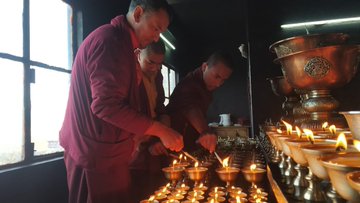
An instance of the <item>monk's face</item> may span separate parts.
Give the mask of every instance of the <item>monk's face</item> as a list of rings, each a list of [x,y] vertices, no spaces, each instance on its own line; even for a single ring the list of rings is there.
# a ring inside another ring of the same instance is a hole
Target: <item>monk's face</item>
[[[164,54],[160,54],[152,52],[146,51],[147,50],[142,50],[140,53],[138,58],[140,66],[144,74],[145,74],[148,76],[152,76],[156,75],[161,68],[162,65],[164,60]]]
[[[203,79],[206,86],[209,91],[212,91],[216,89],[222,85],[230,76],[232,72],[231,68],[227,67],[226,65],[221,62],[217,62],[210,67],[207,63],[203,63],[202,67],[203,75]]]
[[[142,7],[138,6],[137,6],[134,11],[133,16],[134,14],[135,23],[134,28],[133,26],[136,35],[139,42],[139,48],[144,48],[149,44],[154,41],[156,42],[159,40],[160,34],[166,30],[169,24],[169,18],[168,14],[164,9],[160,9],[157,11],[145,11]]]

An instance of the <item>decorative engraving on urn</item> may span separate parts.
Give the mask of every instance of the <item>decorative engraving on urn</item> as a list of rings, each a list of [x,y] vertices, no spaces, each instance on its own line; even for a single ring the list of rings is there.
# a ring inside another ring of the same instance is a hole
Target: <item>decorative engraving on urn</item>
[[[281,56],[285,56],[294,52],[292,49],[287,46],[281,45],[280,44],[278,48],[275,48],[276,52]]]
[[[332,65],[331,64],[327,59],[320,57],[313,57],[315,58],[311,58],[307,63],[304,68],[304,71],[311,77],[318,79],[325,77],[329,72]]]

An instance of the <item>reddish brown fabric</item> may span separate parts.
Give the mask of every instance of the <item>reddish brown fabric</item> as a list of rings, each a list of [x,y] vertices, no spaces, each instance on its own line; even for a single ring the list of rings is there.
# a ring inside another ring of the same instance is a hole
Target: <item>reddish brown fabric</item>
[[[183,135],[184,143],[184,149],[188,151],[196,150],[197,146],[195,142],[198,138],[201,132],[197,132],[190,122],[188,122],[190,116],[189,111],[193,109],[197,109],[200,110],[202,116],[195,119],[201,120],[207,126],[206,116],[208,108],[212,100],[212,92],[208,91],[203,80],[201,68],[198,68],[191,72],[184,78],[178,83],[170,97],[169,103],[166,108],[167,113],[171,118],[171,127],[176,130]]]
[[[84,41],[78,51],[73,65],[69,98],[64,121],[60,133],[60,143],[64,148],[66,153],[71,156],[75,165],[82,168],[91,180],[86,179],[94,184],[89,185],[95,192],[96,196],[113,196],[109,192],[127,192],[129,179],[128,166],[133,149],[133,138],[135,134],[143,134],[150,126],[153,120],[141,112],[141,104],[136,77],[136,59],[134,53],[136,45],[131,29],[124,16],[117,16],[108,24],[101,26],[90,34]],[[74,180],[81,181],[82,179],[72,174],[73,170],[69,170],[69,177],[75,177]],[[101,185],[107,185],[102,190]],[[113,175],[112,179],[107,175]],[[70,185],[70,189],[75,188]]]
[[[143,143],[136,143],[135,150],[130,166],[131,169],[149,170],[150,169],[158,170],[160,166],[158,166],[158,161],[156,157],[151,156],[147,149],[152,144],[161,140],[156,137],[150,137],[147,135],[142,138],[136,138],[136,140],[141,140]],[[157,116],[161,115],[165,113],[165,109],[164,102],[165,98],[164,91],[162,83],[163,81],[163,77],[160,70],[156,76],[155,81],[157,92],[156,106],[155,111]],[[141,111],[151,117],[150,106],[148,101],[147,92],[142,81],[139,87],[141,104]],[[142,134],[137,136],[143,136]]]

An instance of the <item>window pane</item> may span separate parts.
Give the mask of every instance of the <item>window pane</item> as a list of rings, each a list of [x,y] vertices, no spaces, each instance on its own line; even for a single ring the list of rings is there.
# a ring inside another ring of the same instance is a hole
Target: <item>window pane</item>
[[[174,70],[170,69],[169,79],[170,81],[170,91],[169,89],[170,94],[172,93],[176,85],[176,74]]]
[[[169,92],[168,77],[168,68],[166,66],[162,65],[161,72],[163,76],[163,84],[165,95],[165,97],[169,97]]]
[[[70,69],[72,61],[71,42],[71,26],[70,21],[71,7],[59,0],[34,0],[30,2],[30,46],[31,60],[45,63],[49,65]]]
[[[35,155],[39,155],[62,151],[58,141],[59,131],[64,117],[67,100],[70,81],[70,74],[36,67],[31,67],[35,69],[35,84],[31,84],[31,132],[32,140],[35,144]]]
[[[2,0],[4,1],[0,1],[0,25],[1,29],[0,36],[0,52],[8,53],[13,55],[22,56],[23,48],[23,26],[22,22],[23,4],[23,0],[16,0],[6,1]]]
[[[0,165],[18,162],[24,160],[24,133],[23,124],[24,114],[23,81],[24,81],[23,64],[18,62],[13,61],[4,59],[0,59],[0,95],[2,95],[2,99],[0,99],[0,124]]]

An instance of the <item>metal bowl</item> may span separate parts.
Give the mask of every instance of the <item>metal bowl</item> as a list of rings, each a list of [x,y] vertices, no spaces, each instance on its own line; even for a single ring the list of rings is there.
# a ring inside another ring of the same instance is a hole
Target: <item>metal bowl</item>
[[[360,111],[349,111],[345,112],[340,112],[338,113],[343,114],[346,120],[352,134],[353,139],[358,140],[360,141]]]
[[[348,83],[353,77],[357,71],[357,67],[360,59],[359,55],[360,45],[341,45],[339,46],[330,46],[312,49],[291,54],[274,60],[275,63],[281,63],[283,74],[291,86],[296,89],[313,90],[329,89],[333,87],[340,87]]]
[[[278,96],[287,96],[296,95],[294,90],[290,85],[286,79],[285,80],[284,76],[276,76],[278,77],[268,78],[266,79],[270,82],[273,93]]]
[[[346,176],[347,180],[352,188],[356,190],[360,193],[360,171],[356,171],[352,172],[349,172]]]
[[[349,38],[349,35],[342,33],[328,33],[326,34],[316,34],[301,36],[292,37],[278,41],[273,44],[269,48],[271,52],[275,52],[278,58],[297,52],[312,49],[321,47],[334,45],[338,45],[346,43]]]

